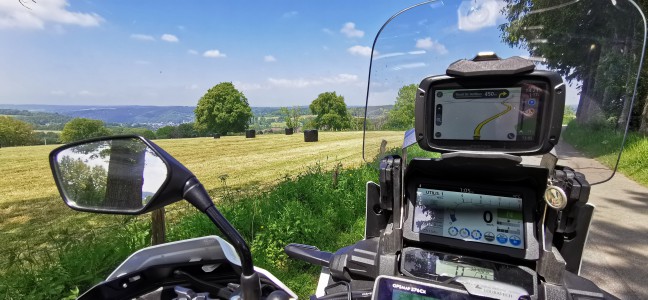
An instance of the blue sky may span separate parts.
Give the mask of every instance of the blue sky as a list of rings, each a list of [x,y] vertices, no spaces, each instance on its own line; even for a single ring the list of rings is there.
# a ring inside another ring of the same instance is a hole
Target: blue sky
[[[2,0],[0,11],[0,104],[142,105],[195,105],[208,88],[220,82],[230,81],[243,91],[252,106],[307,105],[323,91],[336,91],[344,96],[348,105],[364,105],[371,44],[380,27],[393,13],[420,1],[191,1],[107,1],[23,0],[25,7],[16,0]],[[392,69],[402,66],[408,69],[406,78],[421,78],[426,75],[442,73],[447,63],[462,58],[468,58],[478,51],[495,50],[514,55],[524,55],[520,50],[498,46],[496,23],[503,21],[499,17],[477,14],[471,17],[481,22],[476,27],[462,20],[462,1],[446,1],[446,5],[440,5],[408,21],[425,27],[426,32],[392,28],[404,37],[402,49],[392,49],[389,40],[379,43],[386,50],[377,54],[413,53],[385,63],[385,72],[374,67],[375,77],[392,78],[391,86],[376,90],[386,94],[375,103],[393,100],[398,75]],[[481,0],[468,2],[495,12],[499,1]],[[403,64],[413,59],[418,61]]]

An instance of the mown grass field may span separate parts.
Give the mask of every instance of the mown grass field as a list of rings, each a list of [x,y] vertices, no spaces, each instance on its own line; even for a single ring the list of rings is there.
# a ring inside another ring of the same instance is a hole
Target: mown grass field
[[[318,143],[304,143],[302,134],[287,135],[260,135],[253,139],[246,139],[240,136],[224,137],[220,139],[203,138],[154,141],[188,167],[203,183],[212,196],[217,199],[223,196],[225,183],[229,190],[251,190],[264,189],[286,176],[292,176],[318,163],[325,168],[332,168],[339,162],[345,167],[353,167],[362,163],[362,132],[320,132]],[[56,145],[0,148],[0,217],[0,253],[13,254],[0,256],[0,267],[8,262],[9,258],[35,248],[46,248],[49,242],[61,232],[73,231],[77,228],[99,227],[118,222],[119,218],[75,212],[66,207],[58,195],[48,164],[48,154]],[[388,147],[398,147],[402,139],[402,132],[375,132],[367,140],[373,145],[379,145],[382,139],[388,140]]]

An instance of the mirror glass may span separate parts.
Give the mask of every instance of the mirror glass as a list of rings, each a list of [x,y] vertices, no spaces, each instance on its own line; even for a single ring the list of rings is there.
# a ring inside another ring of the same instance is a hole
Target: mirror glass
[[[56,154],[56,179],[65,196],[65,200],[69,206],[88,209],[135,212],[145,207],[162,187],[168,176],[167,166],[157,153],[141,140],[133,138],[121,138],[108,140],[95,141],[77,145],[64,149]]]

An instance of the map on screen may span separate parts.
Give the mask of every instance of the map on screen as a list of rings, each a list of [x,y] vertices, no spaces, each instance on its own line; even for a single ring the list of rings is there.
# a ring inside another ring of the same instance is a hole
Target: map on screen
[[[526,140],[528,135],[523,122],[532,123],[534,133],[535,127],[535,118],[531,120],[526,117],[535,117],[536,112],[537,99],[522,99],[522,87],[512,87],[508,88],[482,89],[452,89],[435,91],[434,122],[434,139],[447,140],[474,140],[497,141],[515,141]],[[522,113],[521,105],[525,107]]]

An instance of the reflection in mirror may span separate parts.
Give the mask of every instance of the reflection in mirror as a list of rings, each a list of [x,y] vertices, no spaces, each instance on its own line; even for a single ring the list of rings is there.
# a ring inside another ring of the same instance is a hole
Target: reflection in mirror
[[[163,160],[150,148],[142,141],[138,139],[114,139],[87,143],[75,146],[66,149],[57,154],[56,159],[57,178],[68,205],[80,208],[132,212],[140,210],[148,204],[156,193],[161,189],[168,175],[167,167]]]

